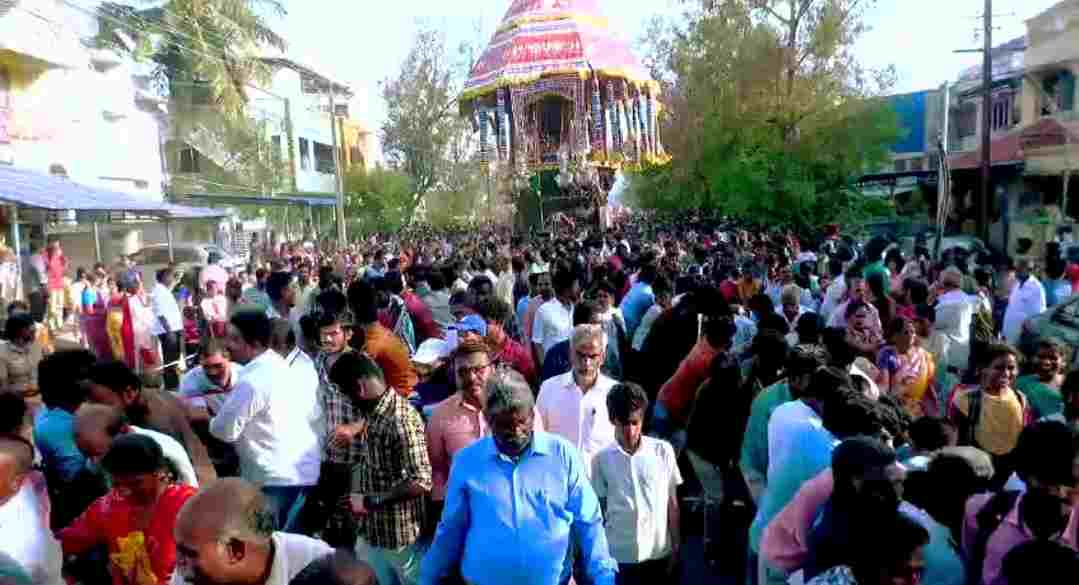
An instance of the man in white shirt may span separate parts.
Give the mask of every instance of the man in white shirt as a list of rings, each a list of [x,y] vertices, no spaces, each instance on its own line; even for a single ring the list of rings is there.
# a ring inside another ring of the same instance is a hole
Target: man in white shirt
[[[280,355],[269,348],[272,329],[271,320],[261,311],[242,311],[231,317],[227,342],[232,358],[245,366],[227,401],[209,423],[210,433],[224,442],[235,443],[240,462],[242,477],[261,487],[274,512],[275,526],[287,531],[295,524],[308,492],[318,481],[324,433],[321,408],[317,396],[317,375],[313,380],[297,374]]]
[[[177,302],[172,292],[175,276],[174,270],[167,268],[156,271],[156,284],[151,292],[150,303],[154,318],[152,333],[157,336],[161,344],[163,361],[165,366],[163,373],[166,390],[174,390],[178,387],[179,381],[177,366],[180,359],[181,337],[183,326],[182,316]]]
[[[1043,286],[1037,278],[1031,274],[1031,261],[1025,257],[1017,261],[1016,272],[1016,283],[1012,289],[1005,313],[1002,332],[1008,343],[1012,345],[1018,344],[1022,331],[1022,325],[1026,320],[1047,310],[1046,294]]]
[[[542,384],[537,400],[536,407],[542,419],[542,426],[546,431],[564,437],[581,452],[586,471],[590,473],[593,456],[615,440],[615,430],[610,420],[607,407],[607,394],[617,382],[603,375],[600,370],[606,354],[606,339],[601,325],[583,324],[574,328],[570,346],[570,359],[572,367],[570,372],[551,378]]]
[[[223,340],[211,339],[200,348],[199,357],[200,365],[186,372],[181,379],[178,394],[192,411],[192,418],[199,420],[208,420],[212,413],[217,412],[226,400],[241,369],[239,365],[231,361]]]
[[[961,290],[963,274],[954,266],[946,269],[940,274],[940,286],[943,292],[938,296],[935,312],[934,330],[938,331],[947,341],[945,354],[939,357],[937,367],[961,373],[967,371],[970,352],[970,343],[971,325],[976,299]]]
[[[273,531],[271,506],[255,486],[236,478],[221,479],[194,496],[185,504],[178,515],[175,528],[177,564],[171,585],[287,585],[308,567],[334,554],[333,548],[321,541],[300,535]],[[373,583],[368,572],[368,579],[355,583]]]
[[[109,406],[96,404],[85,404],[78,409],[74,428],[76,444],[81,452],[93,461],[100,461],[111,447],[116,437],[126,434],[137,434],[147,436],[160,446],[170,472],[178,483],[195,487],[199,487],[197,476],[188,454],[182,445],[170,436],[159,432],[130,425],[121,409]]]
[[[20,582],[16,577],[35,585],[59,585],[63,583],[61,576],[62,556],[60,545],[50,529],[48,513],[49,505],[44,479],[40,474],[32,470],[34,451],[31,443],[15,438],[0,438],[0,555],[16,563],[15,567],[5,566],[5,570],[14,570],[14,575],[8,574],[13,583]]]
[[[563,269],[555,273],[553,281],[555,297],[540,306],[534,318],[532,338],[535,353],[538,357],[537,370],[541,370],[547,351],[557,344],[569,338],[572,331],[572,315],[575,304],[579,301],[581,293],[578,276],[571,270]]]
[[[609,393],[607,401],[612,423],[616,428],[616,441],[600,451],[593,460],[592,483],[603,507],[606,532],[611,554],[619,564],[618,584],[645,585],[677,579],[676,569],[680,550],[680,516],[676,489],[682,482],[673,447],[665,441],[642,435],[642,427],[649,400],[643,389],[633,384],[616,384]]]

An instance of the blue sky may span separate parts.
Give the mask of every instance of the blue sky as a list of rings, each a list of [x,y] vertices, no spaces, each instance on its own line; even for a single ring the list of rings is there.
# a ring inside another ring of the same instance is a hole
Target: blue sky
[[[379,81],[395,74],[409,48],[418,19],[444,30],[451,46],[474,37],[477,21],[489,37],[511,1],[507,0],[396,0],[390,1],[320,0],[286,0],[288,15],[277,24],[290,43],[290,54],[352,85],[357,94],[357,111],[375,129],[384,117],[385,108],[379,95]],[[865,18],[871,29],[860,41],[856,49],[864,64],[879,67],[894,64],[899,76],[896,93],[929,88],[956,77],[961,69],[980,62],[980,55],[955,55],[952,50],[979,47],[982,41],[974,37],[984,0],[879,0]],[[647,20],[654,14],[677,15],[681,11],[676,0],[602,0],[607,16],[623,37],[634,42],[640,35]],[[1024,21],[1053,5],[1058,0],[995,0],[996,26],[994,41],[1002,42],[1024,33]]]

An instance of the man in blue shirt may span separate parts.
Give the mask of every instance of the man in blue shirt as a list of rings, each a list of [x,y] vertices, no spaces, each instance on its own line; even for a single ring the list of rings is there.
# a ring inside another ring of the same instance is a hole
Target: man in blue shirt
[[[620,306],[626,325],[626,334],[631,339],[644,316],[655,301],[655,296],[652,285],[657,277],[657,268],[651,264],[646,264],[641,269],[638,274],[636,283],[626,295]]]
[[[95,499],[106,492],[102,473],[87,460],[76,444],[74,428],[76,411],[86,399],[84,385],[96,360],[93,354],[84,350],[68,350],[54,353],[44,358],[39,365],[39,384],[44,406],[35,419],[33,431],[34,442],[41,455],[41,461],[51,493],[65,496],[52,498],[52,524],[55,529],[65,527]]]
[[[597,585],[614,585],[616,565],[609,553],[599,503],[574,447],[562,438],[543,432],[533,432],[534,397],[527,383],[516,373],[508,372],[489,381],[485,416],[492,435],[481,439],[455,454],[449,480],[445,508],[431,548],[423,562],[420,585],[436,585],[459,569],[465,581],[474,585],[558,585],[562,580],[572,540],[578,553],[586,580]]]

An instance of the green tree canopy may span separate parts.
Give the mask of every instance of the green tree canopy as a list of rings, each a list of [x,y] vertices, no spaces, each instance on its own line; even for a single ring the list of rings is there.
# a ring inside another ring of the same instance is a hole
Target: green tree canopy
[[[853,179],[884,161],[898,133],[894,111],[879,97],[892,85],[892,72],[866,70],[853,58],[852,45],[863,29],[861,18],[865,3],[857,0],[710,0],[679,24],[658,22],[650,26],[646,40],[647,62],[665,86],[665,143],[674,160],[664,167],[644,169],[630,176],[629,202],[642,207],[663,210],[708,208],[768,223],[819,224],[859,215],[862,199],[850,190]]]

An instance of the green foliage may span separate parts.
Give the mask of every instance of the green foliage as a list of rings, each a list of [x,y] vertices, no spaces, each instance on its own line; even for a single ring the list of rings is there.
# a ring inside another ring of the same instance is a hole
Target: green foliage
[[[248,83],[269,83],[270,69],[258,58],[264,47],[285,50],[285,40],[272,30],[263,14],[285,15],[284,5],[277,0],[168,0],[162,3],[139,0],[133,4],[129,2],[104,2],[99,8],[101,29],[96,40],[98,45],[129,53],[139,59],[151,61],[157,65],[156,75],[163,88],[174,96],[183,95],[196,102],[216,105],[230,118],[243,117],[249,100]],[[133,41],[134,47],[127,47],[118,37],[117,31]],[[153,5],[140,8],[137,4]]]
[[[456,86],[453,66],[449,59],[443,34],[431,28],[417,31],[414,43],[397,76],[383,81],[383,98],[387,107],[387,115],[381,129],[383,152],[390,165],[406,174],[412,180],[412,188],[417,204],[422,197],[438,185],[447,172],[447,152],[458,120],[455,106]]]
[[[486,199],[486,174],[478,155],[478,141],[469,121],[459,115],[457,95],[482,48],[478,41],[462,42],[455,55],[447,48],[444,34],[433,28],[421,27],[414,39],[413,46],[396,76],[383,82],[383,98],[387,107],[387,115],[380,132],[384,154],[391,168],[410,178],[411,198],[408,209],[410,218],[423,201],[426,221],[439,225],[457,225],[474,221],[490,208]],[[483,36],[478,29],[475,36]]]
[[[871,211],[850,186],[865,171],[887,161],[888,147],[898,136],[896,115],[879,97],[891,83],[890,72],[866,71],[852,57],[852,44],[862,30],[859,0],[822,0],[770,1],[712,0],[704,10],[688,15],[682,26],[653,24],[644,43],[652,55],[646,60],[661,80],[667,80],[665,94],[664,141],[674,160],[667,166],[646,168],[631,174],[628,201],[641,207],[665,211],[705,208],[766,223],[788,223],[802,226],[856,220]]]
[[[351,169],[343,179],[346,196],[345,212],[350,234],[367,234],[377,232],[394,232],[408,224],[414,210],[414,199],[410,177],[400,172],[378,166],[368,172],[362,169]]]

